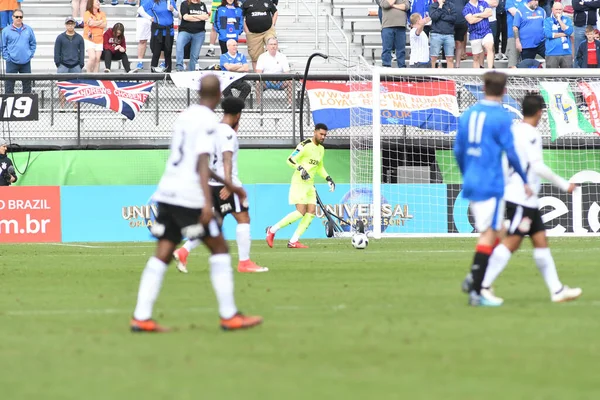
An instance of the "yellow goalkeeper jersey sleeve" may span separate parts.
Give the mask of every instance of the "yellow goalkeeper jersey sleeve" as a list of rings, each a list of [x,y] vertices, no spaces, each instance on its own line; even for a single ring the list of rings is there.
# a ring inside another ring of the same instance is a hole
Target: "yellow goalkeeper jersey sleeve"
[[[321,176],[324,180],[328,175],[324,166],[324,154],[325,150],[322,145],[315,145],[312,139],[307,139],[298,144],[295,149],[288,158],[287,162],[295,171],[292,177],[292,183],[303,183],[314,184],[314,179],[317,174]],[[310,175],[310,179],[306,180],[302,180],[301,176],[301,172],[297,169],[300,164]]]

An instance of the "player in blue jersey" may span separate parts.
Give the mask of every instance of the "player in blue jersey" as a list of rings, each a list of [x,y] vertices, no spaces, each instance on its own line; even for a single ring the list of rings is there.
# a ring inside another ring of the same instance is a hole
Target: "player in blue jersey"
[[[501,228],[504,217],[504,174],[502,162],[503,154],[507,156],[509,164],[525,183],[525,192],[530,196],[532,192],[527,184],[527,177],[522,168],[514,146],[512,130],[512,118],[502,105],[502,98],[504,94],[507,78],[505,74],[493,71],[483,74],[485,98],[469,108],[461,115],[454,147],[455,157],[463,178],[462,192],[464,197],[470,201],[470,208],[475,220],[475,229],[480,233],[473,262],[471,267],[472,283],[472,290],[469,294],[469,304],[476,306],[501,306],[502,300],[494,296],[490,290],[482,290],[482,283],[490,256]]]

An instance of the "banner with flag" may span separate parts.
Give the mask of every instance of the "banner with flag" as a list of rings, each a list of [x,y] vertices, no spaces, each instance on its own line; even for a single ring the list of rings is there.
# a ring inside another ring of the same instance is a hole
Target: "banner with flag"
[[[554,141],[561,136],[578,134],[591,133],[597,131],[585,117],[578,108],[572,91],[569,86],[569,82],[539,81],[541,93],[545,100],[547,107],[548,119],[551,132],[551,140]]]
[[[456,131],[459,113],[456,92],[455,82],[443,80],[426,82],[381,82],[380,103],[380,112],[381,124],[392,125],[408,125],[418,127],[422,129],[449,132]],[[360,117],[353,121],[353,125],[372,125],[372,82],[356,83],[334,83],[319,81],[306,81],[306,87],[309,98],[312,115],[315,123],[324,123],[331,129],[351,127],[351,113]]]
[[[207,75],[214,75],[220,80],[221,92],[232,83],[246,75],[245,73],[211,70],[205,71],[195,71],[171,73],[170,78],[177,87],[186,88],[196,90],[200,90],[200,80]]]
[[[591,82],[581,81],[578,85],[585,99],[589,112],[589,118],[596,131],[597,135],[600,130],[600,105],[598,100],[600,97],[600,82]]]
[[[523,120],[523,116],[521,106],[518,101],[508,94],[504,94],[502,102],[504,108],[511,113],[513,119]],[[485,95],[483,88],[483,85],[475,84],[465,84],[464,86],[478,101],[484,99]]]
[[[122,114],[129,119],[133,120],[144,104],[149,96],[154,85],[154,82],[129,82],[115,81],[93,80],[72,80],[57,82],[57,85],[67,101],[72,102],[83,102],[93,104],[113,110]]]

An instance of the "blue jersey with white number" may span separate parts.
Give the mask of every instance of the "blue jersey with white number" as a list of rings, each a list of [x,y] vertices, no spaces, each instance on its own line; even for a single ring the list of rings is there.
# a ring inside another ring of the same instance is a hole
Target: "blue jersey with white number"
[[[502,162],[503,152],[506,152],[509,162],[516,172],[527,182],[514,147],[511,116],[501,103],[487,100],[481,100],[463,113],[459,119],[459,124],[454,146],[455,157],[463,177],[463,197],[473,201],[481,201],[496,197],[501,198],[504,193],[504,176]]]

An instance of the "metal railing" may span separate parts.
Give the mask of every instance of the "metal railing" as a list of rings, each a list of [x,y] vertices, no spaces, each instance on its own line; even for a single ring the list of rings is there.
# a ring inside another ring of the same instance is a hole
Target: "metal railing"
[[[350,60],[350,41],[344,31],[336,21],[334,16],[328,13],[326,16],[326,51],[327,55],[330,55],[330,42],[339,53],[343,56],[346,63],[348,64]],[[331,33],[331,24],[341,35],[344,40],[346,45],[345,52],[340,48],[336,42],[336,40]]]
[[[311,8],[306,0],[295,0],[295,18],[294,22],[296,23],[300,22],[299,17],[299,8],[300,2],[304,6],[311,16],[314,17],[315,44],[315,49],[318,49],[319,45],[319,25],[318,21],[319,13],[319,0],[314,0],[314,10],[311,10]]]

